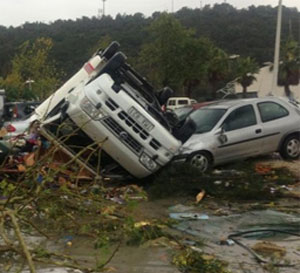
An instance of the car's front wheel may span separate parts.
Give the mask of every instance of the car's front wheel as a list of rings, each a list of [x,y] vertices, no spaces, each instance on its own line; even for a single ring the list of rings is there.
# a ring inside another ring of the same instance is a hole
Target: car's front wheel
[[[212,167],[212,158],[210,154],[204,151],[201,151],[194,153],[190,156],[189,161],[189,162],[192,166],[196,168],[202,172],[206,172],[208,170]]]
[[[291,136],[287,137],[283,143],[281,148],[280,150],[280,154],[282,157],[283,158],[289,160],[294,160],[300,157],[300,136],[298,135],[293,135]]]

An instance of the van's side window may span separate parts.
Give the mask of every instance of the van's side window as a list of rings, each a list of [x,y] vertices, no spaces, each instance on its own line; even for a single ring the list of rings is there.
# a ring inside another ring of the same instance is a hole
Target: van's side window
[[[176,101],[174,100],[169,100],[168,105],[173,105],[174,106]]]
[[[178,100],[178,105],[187,105],[188,104],[188,100]]]

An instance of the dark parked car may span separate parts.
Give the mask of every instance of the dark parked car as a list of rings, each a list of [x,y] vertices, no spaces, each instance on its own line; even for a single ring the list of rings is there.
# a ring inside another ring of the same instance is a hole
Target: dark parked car
[[[25,118],[29,116],[35,109],[40,103],[41,102],[8,102],[10,103],[5,103],[4,107],[3,118],[4,121],[11,121],[20,120]]]

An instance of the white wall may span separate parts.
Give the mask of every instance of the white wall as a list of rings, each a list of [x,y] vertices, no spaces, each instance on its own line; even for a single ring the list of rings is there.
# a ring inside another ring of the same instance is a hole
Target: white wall
[[[258,91],[258,96],[261,97],[267,96],[270,93],[272,84],[273,71],[270,71],[270,66],[266,66],[261,68],[259,73],[255,74],[256,80],[257,81],[254,81],[252,85],[247,88],[247,91]],[[290,88],[293,93],[294,97],[298,100],[300,100],[300,84],[296,86],[291,85]],[[278,96],[285,96],[284,87],[280,86],[278,86],[272,91],[273,95]],[[237,82],[235,88],[237,93],[243,92],[242,91],[242,86],[239,84]]]

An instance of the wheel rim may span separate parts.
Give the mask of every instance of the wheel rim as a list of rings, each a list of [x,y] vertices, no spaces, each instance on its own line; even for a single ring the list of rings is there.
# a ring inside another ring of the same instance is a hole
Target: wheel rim
[[[193,156],[191,160],[191,165],[197,168],[201,171],[204,172],[208,169],[209,163],[207,157],[201,154],[197,154]]]
[[[300,153],[300,141],[297,139],[291,139],[287,144],[286,148],[287,154],[291,157],[298,157]]]

